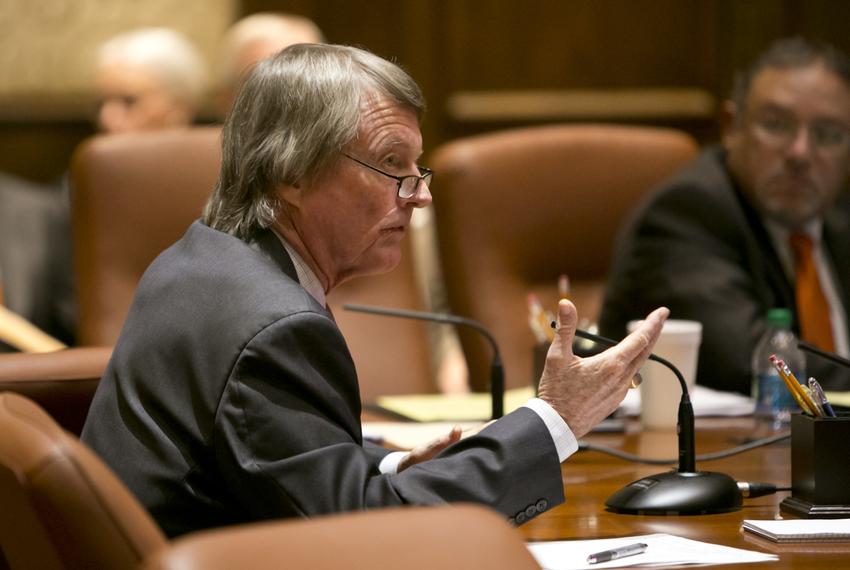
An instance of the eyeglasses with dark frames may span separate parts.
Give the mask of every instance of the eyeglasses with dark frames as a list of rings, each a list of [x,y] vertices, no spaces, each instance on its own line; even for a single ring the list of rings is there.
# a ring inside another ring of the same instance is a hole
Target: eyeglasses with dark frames
[[[807,129],[809,139],[815,149],[823,151],[844,151],[850,146],[850,129],[845,125],[837,121],[826,119],[816,120],[809,124],[800,122],[797,118],[789,114],[776,112],[764,112],[755,115],[751,120],[751,124],[757,135],[767,142],[780,146],[787,146],[793,143],[802,128]]]
[[[384,171],[361,160],[355,157],[343,152],[342,155],[359,164],[365,167],[397,181],[397,196],[403,199],[410,199],[416,194],[420,187],[420,184],[424,184],[426,188],[429,187],[433,172],[431,169],[422,166],[417,167],[420,175],[397,176]]]

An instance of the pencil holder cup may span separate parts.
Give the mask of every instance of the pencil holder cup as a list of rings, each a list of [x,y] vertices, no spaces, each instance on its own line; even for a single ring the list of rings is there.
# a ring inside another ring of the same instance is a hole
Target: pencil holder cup
[[[534,345],[533,352],[532,386],[535,388],[535,394],[537,393],[539,386],[539,382],[543,372],[545,365],[546,358],[550,344],[546,343],[538,343]]]
[[[850,518],[850,487],[847,483],[847,475],[850,471],[850,413],[838,413],[837,417],[814,417],[803,414],[793,414],[791,418],[791,449],[792,495],[784,499],[780,505],[781,510],[803,517],[818,518]]]

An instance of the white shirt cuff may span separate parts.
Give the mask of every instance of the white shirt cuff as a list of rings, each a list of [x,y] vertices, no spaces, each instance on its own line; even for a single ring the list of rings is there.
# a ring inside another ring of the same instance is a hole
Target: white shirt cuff
[[[407,454],[407,452],[401,451],[396,451],[388,454],[382,459],[379,465],[379,471],[383,474],[394,474],[398,472],[398,465],[403,457]]]
[[[532,410],[542,419],[549,431],[556,448],[561,463],[578,450],[578,441],[569,427],[560,415],[546,402],[538,398],[533,398],[522,406]]]

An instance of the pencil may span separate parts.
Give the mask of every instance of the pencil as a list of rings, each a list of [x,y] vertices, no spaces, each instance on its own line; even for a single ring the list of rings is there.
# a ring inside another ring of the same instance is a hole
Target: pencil
[[[775,354],[770,356],[770,360],[776,369],[780,377],[785,383],[787,388],[798,405],[804,412],[810,415],[815,415],[815,412],[808,405],[799,392],[795,389],[793,385],[796,381],[792,381],[786,372],[787,367],[783,361],[777,358]]]

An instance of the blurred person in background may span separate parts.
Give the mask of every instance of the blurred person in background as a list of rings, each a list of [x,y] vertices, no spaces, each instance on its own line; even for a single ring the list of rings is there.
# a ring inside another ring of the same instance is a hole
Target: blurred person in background
[[[191,42],[178,32],[165,28],[144,28],[118,35],[104,43],[97,52],[95,83],[98,98],[97,127],[104,133],[121,133],[154,130],[191,124],[204,97],[207,81],[207,73],[203,60]]]
[[[224,35],[218,63],[218,110],[222,118],[227,114],[248,72],[259,61],[274,54],[291,45],[299,43],[322,43],[326,40],[316,24],[306,17],[281,13],[257,13],[245,17],[233,24]]]
[[[6,307],[65,344],[73,344],[77,321],[73,276],[68,179],[66,175],[54,184],[37,184],[2,173],[0,177],[0,286]],[[143,28],[119,34],[107,41],[97,50],[94,75],[98,109],[94,119],[98,130],[104,133],[127,133],[185,126],[191,124],[202,101],[207,85],[207,69],[196,48],[181,33],[165,28]],[[0,336],[0,352],[16,348],[4,344]]]

